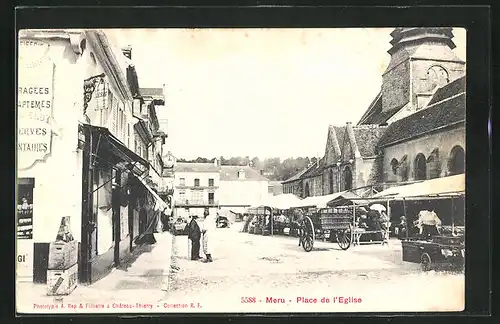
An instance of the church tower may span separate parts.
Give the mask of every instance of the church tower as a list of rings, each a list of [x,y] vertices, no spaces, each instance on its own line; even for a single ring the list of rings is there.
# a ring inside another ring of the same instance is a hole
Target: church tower
[[[454,47],[452,28],[440,28],[396,28],[391,34],[392,38],[391,47],[388,52],[391,56],[391,60],[383,75],[383,80],[381,92],[382,106],[382,113],[393,117],[388,120],[389,123],[409,115],[422,108],[427,104],[436,89],[464,75],[465,71],[465,63],[453,51]]]

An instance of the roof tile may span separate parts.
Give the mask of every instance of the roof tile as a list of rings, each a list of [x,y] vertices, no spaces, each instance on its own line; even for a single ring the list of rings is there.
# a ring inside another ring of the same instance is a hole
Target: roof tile
[[[465,93],[454,98],[443,101],[432,106],[421,110],[407,117],[394,122],[388,126],[387,130],[380,139],[378,146],[383,147],[395,142],[405,140],[416,137],[437,128],[453,124],[457,122],[465,121],[466,110],[465,107],[466,100]]]

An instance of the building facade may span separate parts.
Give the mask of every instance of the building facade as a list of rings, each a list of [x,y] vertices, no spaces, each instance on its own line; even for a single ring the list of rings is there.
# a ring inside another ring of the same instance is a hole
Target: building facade
[[[220,169],[217,163],[176,163],[174,170],[174,193],[173,197],[174,205],[174,218],[180,217],[187,218],[192,215],[196,215],[202,218],[204,209],[208,208],[211,212],[215,212],[218,208],[219,204]]]
[[[235,212],[243,212],[245,208],[258,204],[269,195],[269,180],[263,176],[260,172],[248,166],[229,166],[221,165],[220,170],[219,207],[229,209]]]
[[[396,28],[392,33],[391,49],[387,52],[392,56],[390,62],[382,77],[381,91],[377,95],[357,124],[348,123],[344,126],[329,126],[324,157],[283,183],[285,193],[293,193],[302,197],[323,195],[346,190],[357,190],[358,194],[368,194],[381,190],[386,186],[403,182],[416,181],[451,175],[465,172],[465,62],[459,59],[452,50],[455,46],[452,40],[453,36],[451,28]]]
[[[96,281],[107,273],[133,250],[133,241],[141,233],[134,225],[139,216],[133,211],[156,208],[161,205],[148,186],[139,180],[140,176],[148,173],[150,166],[147,160],[133,151],[134,102],[137,79],[134,67],[123,53],[110,43],[104,32],[97,30],[26,30],[20,33],[20,52],[18,106],[18,183],[17,194],[21,211],[26,209],[31,212],[18,212],[17,248],[18,252],[18,279],[46,283],[47,264],[49,244],[55,240],[62,217],[71,216],[70,231],[79,243],[79,281],[90,283]],[[65,192],[64,198],[54,193]]]
[[[214,159],[214,163],[177,163],[174,169],[174,217],[187,217],[191,215],[195,215],[202,216],[204,208],[208,208],[212,213],[222,208],[231,210],[235,212],[242,212],[245,208],[258,203],[268,195],[269,186],[268,179],[249,166],[229,166],[221,165],[219,159]]]

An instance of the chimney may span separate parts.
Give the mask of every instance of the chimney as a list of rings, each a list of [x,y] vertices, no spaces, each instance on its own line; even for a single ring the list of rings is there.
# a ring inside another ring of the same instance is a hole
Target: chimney
[[[214,161],[214,166],[215,166],[219,167],[220,165],[220,160],[217,158],[215,158]]]
[[[124,56],[125,56],[129,59],[131,60],[132,59],[131,57],[131,53],[132,49],[131,45],[129,45],[122,48],[122,52]]]

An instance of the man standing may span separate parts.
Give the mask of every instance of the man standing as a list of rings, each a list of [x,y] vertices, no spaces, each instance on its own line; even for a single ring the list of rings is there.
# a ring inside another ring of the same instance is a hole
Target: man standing
[[[213,237],[215,230],[215,220],[213,216],[209,214],[209,210],[208,208],[204,210],[204,214],[203,231],[202,229],[203,237],[203,251],[206,257],[206,258],[203,262],[207,263],[209,262],[213,262],[212,257],[212,244],[208,244],[210,243],[210,237]]]
[[[297,217],[296,218],[294,222],[293,222],[298,231],[299,241],[298,247],[299,246],[300,247],[304,239],[305,231],[304,232],[305,222],[304,211],[301,209],[297,209],[296,212]]]
[[[188,225],[188,237],[191,241],[191,260],[198,260],[202,258],[199,254],[200,250],[200,245],[201,231],[199,226],[196,220],[199,216],[193,215],[189,224]]]

